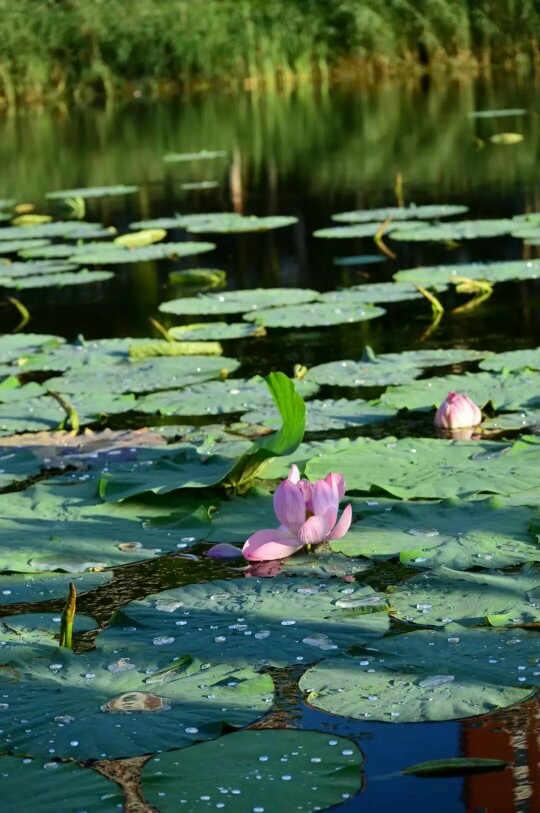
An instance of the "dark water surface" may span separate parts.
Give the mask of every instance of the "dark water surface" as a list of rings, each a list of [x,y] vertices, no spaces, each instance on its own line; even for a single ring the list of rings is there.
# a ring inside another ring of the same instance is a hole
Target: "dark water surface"
[[[362,265],[335,265],[334,258],[378,253],[372,240],[315,240],[312,231],[331,224],[330,215],[339,211],[396,204],[393,189],[397,171],[403,174],[405,203],[462,203],[470,206],[470,217],[499,217],[540,210],[540,92],[525,81],[488,84],[451,82],[443,86],[396,85],[373,90],[299,88],[287,94],[202,95],[165,104],[139,99],[129,106],[84,110],[31,110],[0,120],[1,196],[39,203],[47,190],[121,183],[141,185],[137,195],[88,201],[87,218],[125,229],[130,221],[182,213],[228,210],[298,216],[298,225],[271,233],[210,237],[219,246],[214,253],[173,263],[149,263],[119,269],[114,280],[106,284],[25,292],[21,298],[32,314],[29,331],[58,333],[68,337],[153,336],[148,316],[158,317],[157,304],[181,293],[167,282],[172,268],[216,267],[227,270],[229,287],[300,286],[326,290],[366,281],[386,281],[400,268],[440,263],[537,257],[538,250],[512,238],[465,241],[457,247],[392,242],[398,259]],[[347,720],[304,707],[294,691],[283,690],[279,705],[286,722],[352,737],[366,755],[365,790],[339,810],[415,813],[533,813],[540,810],[540,718],[537,699],[517,709],[459,724],[382,724]],[[466,300],[455,293],[437,330],[425,337],[432,316],[428,302],[418,301],[387,306],[387,315],[371,322],[298,332],[272,331],[266,339],[224,343],[225,353],[243,358],[242,375],[280,369],[290,374],[295,363],[310,365],[337,358],[357,359],[367,343],[377,352],[460,346],[498,351],[540,345],[540,280],[497,285],[492,297],[475,310],[455,316],[448,311]],[[218,575],[220,566],[150,562],[114,579],[110,608],[157,590]],[[504,758],[513,765],[511,771],[466,779],[421,779],[399,776],[400,769],[419,761],[460,755]],[[168,151],[190,152],[202,149],[227,151],[228,159],[165,165],[161,156]],[[474,110],[524,107],[528,116],[473,121],[466,114]],[[525,141],[509,148],[489,143],[491,134],[507,131],[524,133]],[[19,318],[7,303],[0,303],[0,331],[11,331]],[[182,183],[216,181],[216,188],[184,191]],[[96,610],[90,595],[80,600],[80,612]],[[432,427],[418,421],[413,432],[427,434]],[[48,211],[46,201],[37,211]]]

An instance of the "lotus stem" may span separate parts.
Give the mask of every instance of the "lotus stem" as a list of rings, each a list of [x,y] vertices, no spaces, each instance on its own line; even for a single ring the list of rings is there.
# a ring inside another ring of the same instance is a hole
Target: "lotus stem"
[[[66,418],[60,423],[60,428],[65,428],[66,421],[69,422],[71,430],[77,433],[80,428],[80,420],[76,408],[72,405],[60,394],[51,390],[47,390],[47,393],[56,400],[66,413]]]
[[[74,585],[71,581],[69,588],[69,595],[61,617],[59,647],[72,649],[72,635],[73,623],[76,611],[76,590]]]
[[[16,333],[24,328],[30,319],[30,313],[26,307],[19,300],[14,297],[7,296],[7,300],[17,309],[21,316],[21,320],[12,332]]]

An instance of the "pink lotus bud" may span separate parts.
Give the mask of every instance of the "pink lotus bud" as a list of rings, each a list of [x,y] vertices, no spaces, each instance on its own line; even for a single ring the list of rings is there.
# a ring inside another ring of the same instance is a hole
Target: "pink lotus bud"
[[[458,429],[472,427],[481,423],[482,417],[480,409],[467,395],[454,392],[450,392],[445,400],[437,410],[434,421],[436,427],[447,429]]]

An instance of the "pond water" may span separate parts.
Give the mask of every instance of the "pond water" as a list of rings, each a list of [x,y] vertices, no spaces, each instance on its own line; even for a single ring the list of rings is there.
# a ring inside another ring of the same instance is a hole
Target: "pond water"
[[[57,334],[66,338],[157,337],[148,317],[168,326],[207,321],[159,313],[158,304],[186,293],[168,275],[174,269],[216,268],[226,270],[228,289],[292,287],[329,291],[364,283],[389,282],[398,270],[423,266],[490,261],[535,260],[539,248],[511,235],[439,242],[385,240],[394,258],[381,253],[372,238],[323,240],[312,235],[318,229],[338,225],[330,219],[334,213],[397,205],[450,204],[468,206],[464,219],[508,218],[540,211],[540,92],[525,82],[502,80],[494,83],[398,84],[372,89],[339,86],[315,89],[303,86],[286,93],[205,94],[163,103],[138,98],[130,104],[108,109],[31,109],[0,121],[1,197],[36,203],[36,211],[58,215],[55,202],[43,200],[48,191],[122,183],[138,185],[136,194],[87,200],[85,219],[126,231],[131,222],[194,213],[233,211],[263,216],[288,215],[298,219],[293,226],[263,233],[197,235],[188,239],[212,240],[218,246],[212,254],[114,267],[115,278],[95,285],[23,290],[14,295],[30,310],[29,332]],[[279,689],[273,726],[286,724],[351,738],[362,750],[366,760],[363,792],[336,808],[344,812],[399,809],[405,813],[532,813],[540,808],[538,745],[540,722],[537,700],[467,721],[389,724],[332,715],[302,703],[295,672],[279,668],[274,676]],[[472,298],[452,291],[444,296],[445,314],[433,327],[430,303],[423,299],[385,304],[385,316],[368,321],[294,330],[270,330],[262,338],[224,341],[225,356],[240,359],[242,377],[280,370],[292,376],[295,364],[309,367],[340,359],[358,360],[367,344],[378,354],[414,350],[464,348],[497,352],[540,346],[540,280],[497,283],[491,296],[473,309],[450,312]],[[79,600],[78,612],[91,614],[104,626],[117,607],[158,591],[239,574],[216,562],[161,558],[120,569],[113,582]],[[512,767],[499,773],[449,778],[401,777],[400,770],[417,762],[454,756],[503,758]],[[352,437],[434,437],[432,413],[414,412],[387,422],[330,434]],[[324,386],[318,397],[378,398],[384,388]],[[163,154],[196,152],[202,149],[225,151],[226,158],[164,164]],[[379,590],[403,577],[403,567],[374,567],[367,582]],[[8,334],[21,317],[8,301],[0,302],[0,328]],[[475,110],[525,109],[527,114],[493,118],[470,117]],[[111,418],[114,427],[157,425],[154,417]],[[525,136],[520,144],[496,145],[490,136],[513,131]],[[86,649],[93,638],[86,633],[76,638],[78,648]],[[38,607],[41,611],[59,611],[63,600]],[[465,370],[459,363],[442,368],[445,374]],[[167,240],[187,239],[173,229]],[[199,415],[194,424],[216,422]],[[402,193],[393,189],[401,173]]]

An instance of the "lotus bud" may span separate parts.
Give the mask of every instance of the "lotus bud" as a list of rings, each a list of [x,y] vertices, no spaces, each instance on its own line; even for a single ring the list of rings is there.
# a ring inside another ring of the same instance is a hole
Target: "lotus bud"
[[[482,417],[480,409],[467,395],[454,392],[450,392],[445,400],[437,410],[434,421],[436,427],[446,429],[459,429],[473,427],[481,423]]]

